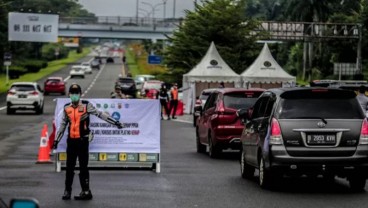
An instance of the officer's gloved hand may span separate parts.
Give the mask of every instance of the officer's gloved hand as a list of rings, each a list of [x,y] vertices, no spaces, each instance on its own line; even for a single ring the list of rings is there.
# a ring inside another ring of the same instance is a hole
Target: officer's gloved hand
[[[121,124],[118,120],[115,124],[116,125],[118,129],[122,129],[123,127],[122,122]]]
[[[53,144],[52,149],[57,149],[58,143],[59,142],[55,140]]]

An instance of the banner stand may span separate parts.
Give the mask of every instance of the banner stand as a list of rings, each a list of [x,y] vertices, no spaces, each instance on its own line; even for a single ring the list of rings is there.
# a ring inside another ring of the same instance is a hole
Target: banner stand
[[[89,168],[149,168],[156,173],[160,173],[160,154],[154,153],[90,153],[89,158]],[[55,153],[55,172],[61,172],[66,166],[66,152]],[[78,168],[78,161],[76,166]]]

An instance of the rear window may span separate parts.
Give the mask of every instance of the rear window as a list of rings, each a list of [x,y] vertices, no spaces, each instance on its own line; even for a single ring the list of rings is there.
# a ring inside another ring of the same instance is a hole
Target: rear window
[[[47,83],[58,83],[62,80],[58,79],[49,79],[48,78]]]
[[[326,119],[363,119],[364,117],[361,108],[359,104],[355,98],[350,98],[346,99],[340,98],[331,98],[327,99],[323,98],[302,98],[300,99],[283,99],[280,104],[277,110],[278,117],[281,119],[290,119],[313,118],[318,117]]]
[[[243,92],[239,93],[228,93],[224,95],[224,103],[225,107],[229,108],[238,109],[247,109],[253,106],[258,98],[261,94],[263,92]]]
[[[34,91],[35,89],[36,88],[32,85],[13,85],[11,88],[11,90],[20,91]]]
[[[150,83],[146,82],[146,84],[144,86],[145,89],[155,89],[159,90],[161,87],[161,83],[157,82],[158,83],[154,82],[156,83]]]
[[[118,82],[125,83],[134,83],[134,80],[132,79],[120,78],[119,77]]]

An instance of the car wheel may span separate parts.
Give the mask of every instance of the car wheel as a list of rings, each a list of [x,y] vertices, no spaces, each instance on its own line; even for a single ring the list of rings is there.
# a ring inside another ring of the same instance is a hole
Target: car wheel
[[[40,114],[38,115],[43,114],[43,106],[44,108],[43,104],[36,109],[36,114]]]
[[[80,77],[84,79],[85,77],[86,76],[82,76]]]
[[[199,132],[198,134],[198,129],[196,129],[196,145],[197,153],[205,153],[206,151],[206,146],[200,143]]]
[[[196,127],[196,120],[197,120],[196,116],[193,115],[193,126]]]
[[[65,91],[61,93],[61,95],[65,95],[67,93]]]
[[[241,154],[240,162],[241,174],[242,178],[247,179],[253,178],[254,176],[255,168],[251,166],[246,163],[245,155],[245,151],[243,150],[242,149]]]
[[[44,95],[48,95],[49,93],[45,91],[44,94]]]
[[[362,176],[364,175],[357,174],[353,174],[355,175],[350,176],[348,180],[349,180],[349,184],[352,191],[356,192],[360,192],[364,191],[364,190],[366,183],[366,177]]]
[[[72,80],[74,76],[70,76],[70,77]]]
[[[7,115],[10,115],[15,113],[15,110],[10,108],[11,107],[7,107]]]
[[[209,156],[212,158],[218,158],[221,152],[221,148],[220,150],[216,145],[213,144],[211,134],[208,134],[208,138],[209,150]]]
[[[261,158],[259,160],[259,184],[261,188],[270,188],[274,181],[273,177],[270,170],[267,170],[265,166],[265,162],[263,157],[261,155]]]

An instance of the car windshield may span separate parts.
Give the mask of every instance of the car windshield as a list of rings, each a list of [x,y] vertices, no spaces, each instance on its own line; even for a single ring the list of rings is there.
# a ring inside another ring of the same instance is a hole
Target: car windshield
[[[87,63],[83,63],[80,65],[85,66],[89,66],[91,64]]]
[[[13,85],[11,88],[11,90],[20,91],[34,91],[35,89],[36,88],[32,85]]]
[[[206,93],[208,94],[204,94],[200,95],[199,99],[202,100],[207,100],[208,96],[209,98],[210,93]]]
[[[78,71],[82,69],[81,67],[73,67],[72,70]]]
[[[57,83],[61,81],[60,79],[49,79],[48,78],[47,83]]]
[[[255,96],[250,96],[243,92],[241,93],[237,93],[225,94],[224,97],[224,103],[225,107],[236,109],[247,109],[253,106],[256,101],[258,98],[259,94],[258,94]]]
[[[326,119],[360,119],[364,117],[362,114],[361,108],[356,99],[355,98],[343,99],[339,98],[329,99],[314,99],[307,98],[303,99],[283,99],[280,104],[277,110],[278,117],[281,119],[297,119],[309,117],[309,118],[316,117],[320,117]]]

